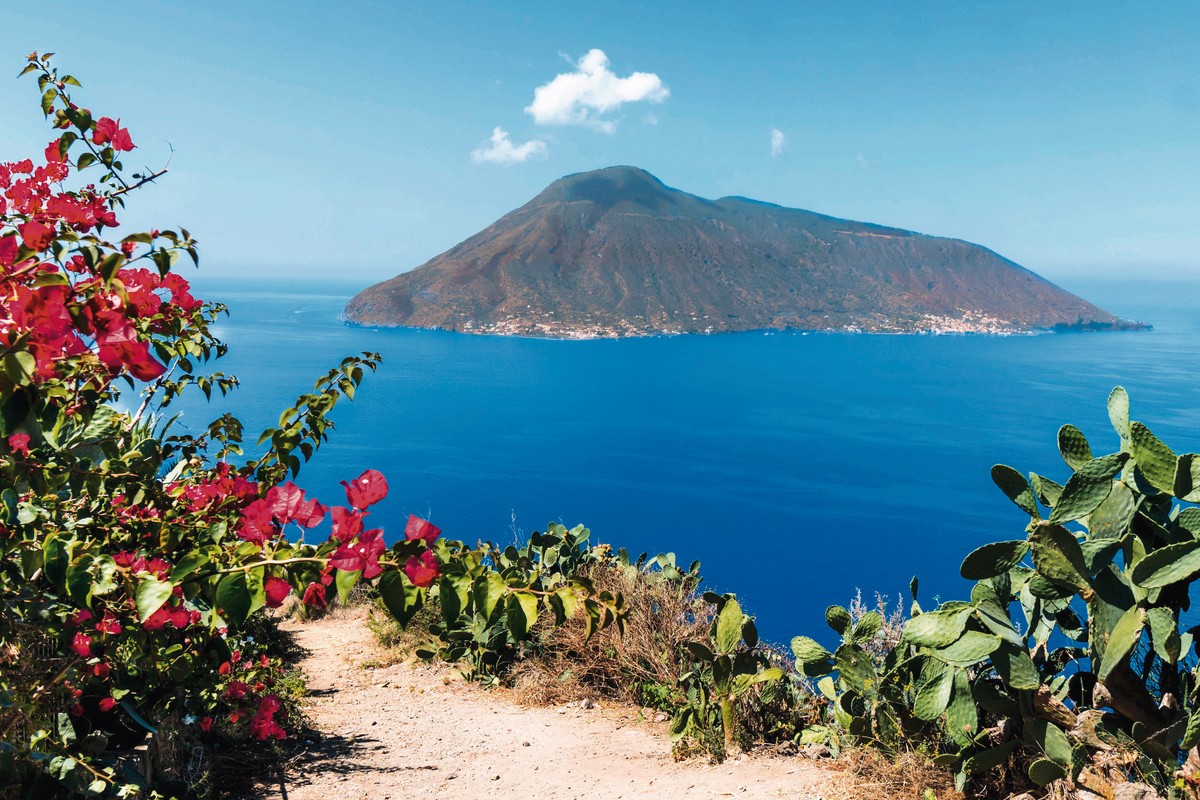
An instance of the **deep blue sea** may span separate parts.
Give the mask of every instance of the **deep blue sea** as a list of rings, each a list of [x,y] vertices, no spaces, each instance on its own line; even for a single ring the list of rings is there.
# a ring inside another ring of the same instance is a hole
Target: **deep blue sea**
[[[768,638],[783,642],[799,632],[823,633],[823,608],[855,594],[905,595],[910,577],[919,574],[923,601],[961,597],[968,587],[957,575],[962,556],[983,542],[1023,536],[1024,515],[993,486],[988,471],[997,461],[1062,480],[1070,473],[1057,454],[1055,432],[1066,421],[1083,428],[1098,454],[1118,447],[1106,415],[1106,396],[1117,383],[1131,391],[1133,414],[1180,452],[1200,450],[1200,286],[1071,286],[1116,314],[1154,323],[1154,331],[1000,337],[755,333],[597,341],[557,341],[346,327],[337,315],[357,285],[209,282],[200,295],[229,304],[232,315],[218,326],[232,351],[219,365],[243,381],[231,404],[183,402],[180,424],[197,430],[229,406],[246,422],[248,443],[321,374],[352,352],[378,350],[385,360],[352,402],[338,404],[331,440],[301,472],[299,483],[329,504],[345,499],[338,482],[372,466],[386,474],[392,492],[373,518],[394,538],[410,512],[428,517],[453,538],[510,542],[515,531],[541,530],[548,521],[588,524],[594,539],[639,552],[674,551],[683,563],[698,558],[711,588],[736,592]]]

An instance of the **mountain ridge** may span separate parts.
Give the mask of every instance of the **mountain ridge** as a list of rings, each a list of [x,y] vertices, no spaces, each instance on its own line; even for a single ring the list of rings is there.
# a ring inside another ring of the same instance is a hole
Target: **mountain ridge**
[[[466,332],[583,338],[768,329],[1010,333],[1046,329],[1132,329],[1146,326],[1120,319],[983,246],[961,240],[846,219],[734,195],[711,201],[671,187],[641,168],[621,166],[563,176],[520,207],[416,269],[361,290],[347,305],[343,317],[354,324],[438,328]]]

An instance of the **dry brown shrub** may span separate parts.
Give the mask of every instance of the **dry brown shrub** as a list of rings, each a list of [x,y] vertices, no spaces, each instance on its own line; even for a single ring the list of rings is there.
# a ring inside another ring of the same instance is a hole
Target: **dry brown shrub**
[[[865,797],[874,800],[922,800],[927,789],[932,790],[938,800],[963,800],[964,796],[954,789],[952,773],[936,766],[922,753],[911,751],[890,754],[871,748],[862,748],[843,752],[832,766],[842,769],[842,778],[830,781],[823,796],[825,800],[860,800]]]
[[[512,680],[518,701],[528,705],[551,704],[588,697],[601,696],[639,704],[649,704],[657,694],[660,706],[663,695],[675,692],[681,672],[680,645],[689,640],[708,641],[714,608],[697,593],[693,582],[670,581],[658,571],[605,563],[592,566],[586,576],[593,581],[597,590],[623,594],[630,611],[623,635],[614,626],[598,632],[588,641],[582,614],[555,628],[552,619],[539,619],[536,638],[513,668]]]

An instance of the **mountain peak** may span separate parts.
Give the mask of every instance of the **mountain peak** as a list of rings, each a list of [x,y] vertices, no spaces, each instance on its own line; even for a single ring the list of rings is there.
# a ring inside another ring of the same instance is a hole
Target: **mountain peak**
[[[1005,333],[1035,329],[1135,327],[978,245],[793,209],[736,196],[710,201],[667,186],[647,171],[631,166],[615,166],[561,177],[525,205],[418,268],[358,293],[346,307],[345,319],[361,324],[430,327],[481,333],[518,333],[569,338],[766,329],[847,330],[874,332],[973,331]]]
[[[621,203],[627,203],[651,209],[662,210],[677,203],[677,195],[685,194],[663,184],[659,179],[647,171],[634,166],[613,166],[592,171],[570,174],[554,182],[536,198],[534,202],[587,202],[603,209],[609,209]]]

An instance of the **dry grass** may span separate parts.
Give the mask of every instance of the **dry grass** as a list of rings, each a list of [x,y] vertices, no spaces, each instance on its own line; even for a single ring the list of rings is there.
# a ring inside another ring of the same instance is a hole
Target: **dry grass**
[[[844,752],[831,766],[842,769],[842,779],[830,782],[823,796],[824,800],[860,800],[865,797],[874,800],[920,800],[932,794],[939,800],[963,800],[964,796],[954,789],[952,773],[933,765],[922,753],[910,752],[887,754],[875,749],[863,748]]]
[[[579,617],[555,628],[550,620],[539,620],[536,640],[514,667],[511,677],[517,701],[529,705],[552,704],[598,696],[660,708],[670,706],[677,689],[682,666],[679,656],[681,644],[690,640],[708,641],[714,609],[696,593],[694,584],[670,581],[657,571],[605,564],[593,567],[588,575],[598,590],[622,594],[631,610],[623,635],[615,627],[603,630],[587,640],[583,621]]]

